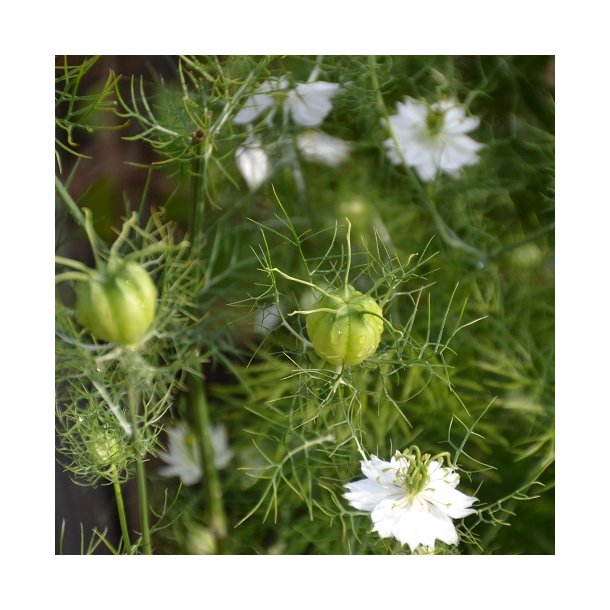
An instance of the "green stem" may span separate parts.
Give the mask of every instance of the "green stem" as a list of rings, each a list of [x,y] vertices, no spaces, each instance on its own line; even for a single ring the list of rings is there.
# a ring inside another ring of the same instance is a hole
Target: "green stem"
[[[209,520],[210,528],[216,539],[218,552],[222,554],[222,541],[226,536],[227,532],[226,519],[223,502],[222,490],[214,460],[214,451],[211,438],[211,427],[208,406],[203,381],[200,377],[192,376],[190,388],[194,402],[197,424],[198,440],[201,459],[203,483],[206,489],[209,505]]]
[[[124,548],[127,552],[127,549],[131,550],[131,546],[129,534],[129,530],[127,524],[125,508],[120,484],[115,480],[113,483],[118,513],[122,535]]]
[[[207,402],[202,377],[192,375],[189,391],[194,402],[197,425],[197,436],[202,469],[202,482],[207,494],[209,509],[209,526],[216,541],[216,550],[220,555],[223,551],[223,541],[227,533],[226,520],[223,503],[222,491],[216,467],[214,461],[214,451],[211,438],[211,427]],[[197,253],[203,233],[205,213],[204,184],[204,174],[202,170],[202,162],[208,160],[204,158],[202,143],[196,145],[195,155],[192,162],[191,206],[190,235],[193,252]],[[203,270],[202,265],[197,268]]]
[[[59,256],[55,256],[55,263],[59,265],[63,265],[80,271],[86,273],[90,273],[91,269],[81,262],[71,259]]]
[[[117,258],[119,249],[125,241],[130,230],[136,223],[138,218],[136,212],[133,212],[130,218],[125,221],[122,227],[121,231],[119,235],[116,239],[111,247],[110,252],[110,259]]]
[[[548,225],[541,228],[520,240],[497,249],[490,254],[490,259],[498,257],[507,252],[518,248],[532,241],[534,241],[545,234],[554,230],[555,226],[555,222],[553,221]]]
[[[308,315],[315,313],[322,313],[337,314],[337,310],[329,308],[318,308],[311,310],[296,310],[286,315],[290,316],[297,315],[297,314]]]
[[[317,291],[323,295],[330,298],[336,302],[340,303],[342,300],[341,298],[328,292],[324,290],[318,286],[310,282],[296,278],[285,273],[278,268],[275,267],[266,269],[267,272],[273,272],[277,273],[283,277],[294,282],[302,284],[308,286]]]
[[[128,398],[132,435],[136,453],[136,465],[140,526],[142,531],[142,535],[144,547],[144,554],[151,555],[152,549],[148,513],[148,499],[146,483],[146,474],[142,454],[140,438],[140,433],[137,422],[138,397],[135,389],[131,385],[128,392]]]
[[[435,201],[433,185],[429,184],[427,189],[426,196],[422,199],[433,218],[442,239],[450,246],[473,255],[483,261],[487,260],[488,257],[486,253],[468,244],[459,238],[448,226],[437,210]]]
[[[85,281],[89,279],[89,274],[78,272],[64,272],[66,273],[59,274],[55,276],[55,283],[57,284],[66,281],[72,280],[81,281]]]
[[[347,235],[346,239],[347,243],[347,264],[345,273],[344,286],[344,298],[347,299],[349,295],[348,291],[349,277],[351,262],[352,255],[351,250],[351,224],[348,218],[346,218],[348,227],[347,228]]]
[[[202,192],[203,188],[202,163],[202,144],[198,143],[195,149],[195,155],[192,161],[192,177],[191,200],[190,237],[192,245],[196,243],[200,240],[203,228],[205,209],[205,203]]]
[[[55,177],[55,186],[58,193],[68,208],[76,222],[83,228],[85,228],[85,217],[76,203],[72,198],[58,177]]]

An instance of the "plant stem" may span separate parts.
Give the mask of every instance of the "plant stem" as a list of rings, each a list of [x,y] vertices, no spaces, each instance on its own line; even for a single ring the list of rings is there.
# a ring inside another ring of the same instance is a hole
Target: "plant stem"
[[[482,262],[488,258],[486,253],[470,245],[459,238],[448,226],[436,208],[434,189],[433,185],[429,184],[425,192],[423,200],[428,210],[431,214],[441,237],[446,243],[452,247],[463,251],[475,256]]]
[[[201,459],[203,483],[206,489],[209,506],[209,520],[210,528],[216,539],[218,552],[222,554],[222,541],[226,536],[227,531],[222,492],[217,470],[214,461],[214,451],[211,438],[211,429],[208,406],[203,381],[200,377],[192,376],[190,388],[194,403],[197,422],[198,441]]]
[[[226,536],[226,520],[223,503],[222,491],[214,461],[214,451],[211,439],[211,428],[207,402],[202,378],[192,374],[189,390],[194,402],[197,425],[197,436],[201,462],[203,484],[206,490],[209,507],[209,525],[216,542],[217,553],[221,554],[223,550],[223,540]],[[203,155],[202,143],[198,143],[192,163],[191,204],[190,234],[192,251],[197,253],[202,243],[203,230],[205,213],[204,184],[204,172],[202,172],[202,161],[206,161]],[[203,273],[203,266],[198,266],[198,273]]]
[[[336,302],[340,302],[343,300],[341,298],[335,295],[331,294],[313,283],[302,280],[289,275],[285,273],[278,268],[276,267],[266,269],[267,272],[273,272],[277,273],[283,277],[292,281],[308,286]]]
[[[347,235],[346,239],[347,245],[347,264],[345,273],[344,286],[344,298],[347,299],[348,297],[348,292],[349,276],[351,264],[352,255],[351,250],[351,224],[348,218],[346,218],[348,226],[347,229]]]
[[[85,228],[85,217],[76,203],[72,198],[58,177],[55,177],[55,186],[58,193],[68,208],[76,222],[83,228]]]
[[[192,244],[196,244],[201,238],[204,220],[205,202],[202,193],[203,180],[202,171],[202,143],[196,144],[195,156],[192,161],[191,213],[190,224],[190,238]]]
[[[520,247],[532,241],[534,241],[545,234],[554,230],[555,226],[555,222],[553,221],[548,225],[543,227],[521,239],[511,244],[508,244],[493,251],[490,255],[490,259],[496,258],[509,251]]]
[[[151,555],[152,551],[148,513],[148,499],[146,483],[146,474],[140,444],[140,434],[137,422],[137,415],[138,399],[136,391],[131,385],[128,391],[128,398],[132,435],[136,453],[136,465],[140,524],[144,547],[144,554]]]
[[[127,528],[127,523],[124,503],[120,484],[116,480],[113,483],[117,507],[123,541],[124,549],[129,549],[131,552],[131,546],[128,527]]]

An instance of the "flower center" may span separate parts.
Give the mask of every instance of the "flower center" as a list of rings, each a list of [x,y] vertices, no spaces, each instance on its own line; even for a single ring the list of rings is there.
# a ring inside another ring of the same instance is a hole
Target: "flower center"
[[[430,108],[427,115],[426,120],[426,125],[428,130],[428,134],[432,137],[436,136],[441,132],[444,122],[444,112],[440,110],[435,110]]]
[[[408,466],[398,471],[398,483],[404,491],[410,501],[424,489],[429,480],[429,476],[428,465],[431,458],[431,454],[421,454],[419,448],[415,446],[402,454],[409,462]]]
[[[190,429],[185,436],[185,446],[187,454],[191,460],[195,463],[199,463],[198,451],[197,438],[194,432],[193,433]]]
[[[412,503],[415,497],[426,488],[430,479],[430,472],[429,467],[431,462],[435,461],[442,465],[445,460],[450,463],[450,456],[446,451],[433,456],[428,453],[422,454],[419,448],[414,445],[401,454],[397,452],[396,458],[400,457],[407,460],[407,465],[400,468],[397,472],[395,484],[399,485],[404,492],[409,503]]]

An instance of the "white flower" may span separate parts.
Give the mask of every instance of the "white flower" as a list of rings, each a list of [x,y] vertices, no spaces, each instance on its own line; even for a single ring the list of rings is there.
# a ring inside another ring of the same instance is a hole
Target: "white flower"
[[[159,469],[159,474],[167,477],[178,476],[184,485],[192,485],[201,479],[202,470],[200,460],[200,451],[194,433],[190,431],[186,424],[181,423],[167,430],[169,449],[168,453],[161,453],[160,458],[168,465]],[[223,425],[216,425],[211,428],[211,441],[214,452],[214,465],[219,469],[227,466],[233,454],[228,447],[226,431]]]
[[[297,138],[297,145],[301,153],[306,160],[312,162],[317,162],[333,166],[337,166],[346,160],[349,155],[350,149],[350,144],[338,138],[329,135],[318,130],[309,129],[302,132]]]
[[[389,463],[372,455],[370,460],[361,460],[361,469],[366,478],[346,485],[349,491],[344,496],[354,508],[370,512],[374,526],[372,531],[378,532],[381,538],[394,537],[402,544],[408,544],[413,552],[420,544],[434,549],[435,539],[454,545],[458,543],[458,535],[451,519],[461,518],[476,512],[471,506],[477,499],[466,495],[456,489],[460,476],[450,468],[442,466],[442,462],[427,455],[421,456],[416,447],[404,453],[397,452]]]
[[[268,177],[270,173],[270,164],[269,159],[262,147],[260,140],[252,135],[241,145],[237,149],[235,154],[237,167],[251,190],[257,189]]]
[[[397,113],[389,118],[389,126],[396,140],[390,138],[384,142],[390,159],[396,165],[404,163],[415,168],[422,180],[432,181],[440,170],[455,177],[462,167],[476,164],[479,160],[476,153],[483,147],[465,134],[473,130],[480,124],[476,117],[466,116],[464,108],[454,101],[446,100],[428,106],[424,103],[408,98],[403,102],[397,104]]]
[[[234,116],[233,121],[237,124],[247,124],[253,122],[259,115],[267,110],[271,110],[268,120],[270,121],[275,112],[276,100],[279,96],[283,103],[284,110],[290,113],[294,122],[301,126],[312,127],[319,125],[330,111],[332,107],[331,98],[338,92],[339,84],[320,81],[309,83],[298,83],[295,88],[280,96],[276,95],[289,87],[285,78],[280,79],[270,79],[262,83],[255,94],[248,98],[240,111]]]

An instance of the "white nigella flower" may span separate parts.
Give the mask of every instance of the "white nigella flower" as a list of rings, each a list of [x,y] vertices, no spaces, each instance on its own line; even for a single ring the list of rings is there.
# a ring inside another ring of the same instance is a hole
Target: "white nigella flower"
[[[405,163],[415,169],[423,181],[432,181],[440,171],[455,176],[462,167],[476,164],[479,160],[476,153],[484,146],[465,135],[479,126],[479,118],[466,116],[464,107],[452,100],[445,100],[429,106],[410,97],[403,102],[397,104],[397,113],[389,118],[389,126],[395,138],[390,138],[384,142],[390,159],[395,165]]]
[[[402,544],[407,544],[414,552],[420,544],[433,550],[436,539],[452,545],[458,544],[458,535],[451,519],[461,518],[476,512],[471,506],[477,499],[466,495],[456,489],[460,476],[450,468],[442,466],[442,457],[431,458],[429,454],[421,455],[417,446],[402,453],[397,452],[388,463],[372,455],[370,460],[361,460],[361,469],[366,478],[346,485],[348,491],[344,496],[354,508],[370,512],[375,531],[383,538],[394,537]]]
[[[297,145],[302,155],[307,161],[325,164],[334,167],[339,165],[346,160],[349,155],[350,149],[350,144],[341,139],[329,135],[321,131],[312,129],[307,129],[297,136]]]
[[[161,453],[160,458],[168,465],[159,469],[159,474],[168,477],[178,476],[184,485],[192,485],[200,480],[202,473],[199,447],[194,434],[183,422],[167,430],[169,449],[167,453]],[[232,453],[228,447],[226,431],[223,425],[214,425],[211,430],[211,440],[214,453],[214,465],[220,469],[226,467],[231,459]]]
[[[339,84],[320,81],[305,83],[299,83],[292,89],[288,91],[288,81],[284,78],[270,79],[262,83],[255,94],[248,98],[240,111],[234,116],[233,121],[237,124],[247,124],[252,122],[263,112],[271,110],[267,120],[271,120],[276,109],[276,101],[282,103],[285,111],[289,113],[296,124],[307,127],[314,127],[320,125],[332,108],[331,98],[338,92]]]
[[[262,146],[261,140],[254,136],[250,136],[245,142],[238,147],[235,154],[237,167],[251,190],[256,190],[268,177],[270,173],[270,161]]]

